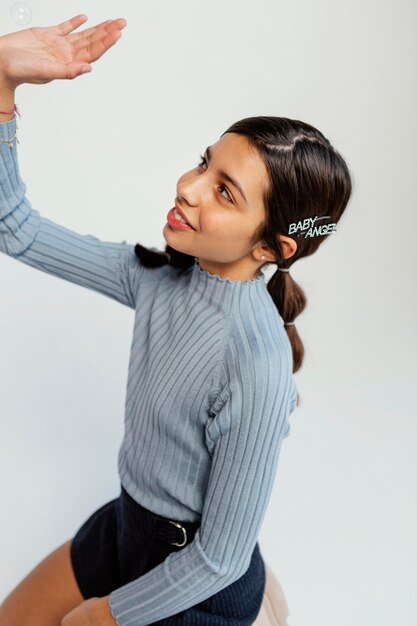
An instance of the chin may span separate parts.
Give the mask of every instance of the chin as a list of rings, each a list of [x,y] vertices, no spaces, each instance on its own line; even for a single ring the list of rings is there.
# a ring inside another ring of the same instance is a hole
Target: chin
[[[173,236],[174,232],[169,225],[167,221],[163,228],[162,233],[163,236],[165,240],[169,243],[169,240],[172,234]]]

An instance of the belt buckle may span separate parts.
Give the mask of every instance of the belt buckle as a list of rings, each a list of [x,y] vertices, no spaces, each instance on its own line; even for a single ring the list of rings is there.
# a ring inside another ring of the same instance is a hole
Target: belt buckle
[[[170,520],[168,522],[173,524],[182,530],[184,534],[184,541],[181,543],[174,542],[170,542],[172,546],[173,545],[179,546],[181,547],[187,544],[187,536],[186,529],[181,525],[177,522]]]

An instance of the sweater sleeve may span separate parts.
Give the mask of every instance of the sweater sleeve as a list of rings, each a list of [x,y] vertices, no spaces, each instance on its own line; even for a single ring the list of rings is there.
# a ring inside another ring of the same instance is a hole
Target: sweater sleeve
[[[238,579],[247,571],[271,493],[282,442],[289,432],[288,416],[291,408],[291,363],[285,350],[281,356],[268,356],[247,341],[242,354],[237,342],[229,338],[226,349],[227,355],[222,368],[222,383],[218,398],[210,410],[210,418],[206,426],[206,443],[212,459],[200,524],[192,542],[180,550],[170,553],[164,561],[142,576],[111,592],[109,599],[110,608],[118,626],[140,626],[150,624],[181,612],[204,601]]]
[[[15,138],[9,147],[8,142],[0,141],[0,251],[26,264],[45,272],[103,294],[131,308],[136,308],[135,299],[139,284],[146,270],[140,263],[134,251],[134,245],[126,242],[111,242],[103,241],[91,235],[82,235],[72,231],[42,216],[32,206],[26,195],[26,187],[20,176],[17,154],[17,143]],[[12,138],[16,131],[16,116],[12,120],[0,123],[0,139]]]

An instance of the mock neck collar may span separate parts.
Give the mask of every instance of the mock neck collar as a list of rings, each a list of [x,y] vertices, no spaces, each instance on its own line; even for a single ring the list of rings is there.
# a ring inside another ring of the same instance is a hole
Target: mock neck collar
[[[261,272],[256,278],[245,280],[235,280],[227,278],[223,278],[218,275],[210,273],[208,270],[201,268],[199,261],[197,257],[195,257],[195,261],[194,266],[199,269],[195,271],[206,274],[211,278],[221,282],[224,282],[232,284],[242,284],[240,285],[252,284],[257,281],[264,280],[264,276]]]
[[[227,278],[223,278],[219,276],[201,268],[196,256],[194,263],[189,269],[190,281],[190,288],[196,295],[208,304],[213,305],[218,309],[229,312],[232,306],[241,304],[260,297],[270,296],[267,290],[264,274],[262,272],[255,278],[247,280],[234,280]]]

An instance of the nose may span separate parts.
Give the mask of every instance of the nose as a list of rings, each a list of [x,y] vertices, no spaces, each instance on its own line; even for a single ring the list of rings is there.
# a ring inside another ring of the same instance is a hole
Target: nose
[[[180,206],[183,204],[187,206],[197,206],[198,202],[196,194],[191,192],[191,189],[187,184],[177,185],[177,195],[176,200]]]
[[[185,179],[180,180],[177,185],[177,197],[180,203],[182,198],[189,206],[196,206],[204,200],[205,189],[207,192],[207,183],[203,180],[204,173],[197,176],[189,176]]]
[[[175,201],[180,207],[185,206],[192,206],[192,202],[189,202],[187,198],[187,194],[181,189],[177,188],[177,195],[175,199]]]

